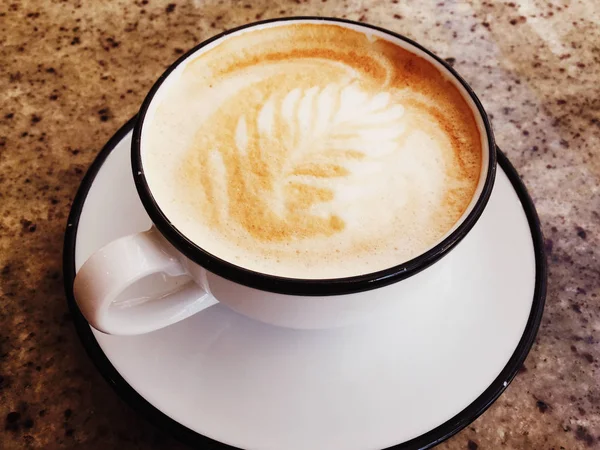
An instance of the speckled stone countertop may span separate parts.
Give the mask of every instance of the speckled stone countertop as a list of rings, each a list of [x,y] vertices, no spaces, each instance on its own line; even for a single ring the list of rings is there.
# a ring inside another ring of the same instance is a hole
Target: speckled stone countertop
[[[545,315],[536,343],[515,381],[492,407],[472,425],[439,447],[443,449],[561,449],[600,448],[600,64],[600,4],[594,0],[496,1],[317,0],[195,1],[122,0],[109,2],[5,0],[0,7],[0,422],[0,449],[42,448],[55,449],[184,449],[182,445],[152,427],[122,402],[96,371],[79,342],[62,292],[61,249],[69,207],[83,174],[108,138],[134,113],[152,83],[184,50],[224,29],[259,19],[288,15],[329,15],[370,22],[409,36],[445,58],[471,83],[492,118],[497,141],[517,168],[534,198],[543,226],[549,260],[549,288]]]

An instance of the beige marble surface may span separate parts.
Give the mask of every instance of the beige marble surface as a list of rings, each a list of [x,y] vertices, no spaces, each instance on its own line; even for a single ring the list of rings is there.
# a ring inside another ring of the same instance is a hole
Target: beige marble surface
[[[538,338],[519,375],[497,402],[478,420],[439,448],[446,449],[571,449],[600,447],[600,214],[600,5],[594,0],[473,1],[335,0],[255,1],[60,1],[6,0],[0,4],[0,421],[0,449],[42,448],[55,449],[183,449],[182,445],[152,427],[121,401],[95,370],[78,341],[62,292],[61,247],[69,207],[84,172],[108,138],[135,112],[154,79],[184,50],[224,29],[259,19],[288,15],[330,15],[369,22],[409,36],[448,60],[472,85],[492,117],[497,140],[522,175],[536,203],[543,225],[549,257],[549,288],[546,311]]]

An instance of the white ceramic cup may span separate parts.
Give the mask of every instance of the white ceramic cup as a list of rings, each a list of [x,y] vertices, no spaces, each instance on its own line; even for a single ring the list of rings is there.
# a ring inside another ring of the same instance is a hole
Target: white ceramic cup
[[[140,198],[154,225],[150,230],[113,241],[92,255],[81,268],[74,281],[74,294],[79,308],[93,327],[106,333],[123,335],[150,332],[184,319],[219,301],[241,314],[271,324],[300,329],[323,328],[345,325],[367,316],[377,309],[408,296],[416,295],[417,284],[430,282],[437,273],[429,267],[449,252],[471,229],[483,212],[493,187],[496,165],[496,149],[489,121],[481,104],[466,82],[444,61],[409,39],[381,28],[340,19],[296,17],[263,21],[225,32],[197,46],[174,63],[153,86],[142,105],[134,131],[132,146],[133,175]],[[412,260],[385,270],[353,277],[333,279],[291,279],[259,273],[234,265],[207,252],[191,241],[169,222],[156,203],[145,177],[142,162],[142,129],[152,124],[145,122],[146,113],[155,96],[165,81],[183,63],[217,42],[249,29],[283,25],[289,21],[306,22],[329,22],[370,33],[393,42],[432,63],[456,86],[472,109],[482,136],[482,169],[476,192],[469,206],[455,226],[433,247]],[[417,283],[404,280],[424,270]]]

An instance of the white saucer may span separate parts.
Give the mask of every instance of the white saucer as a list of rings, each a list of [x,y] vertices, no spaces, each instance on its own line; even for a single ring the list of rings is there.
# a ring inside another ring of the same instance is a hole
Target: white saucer
[[[108,336],[90,328],[76,307],[71,290],[75,272],[92,252],[117,237],[148,228],[151,223],[138,198],[131,175],[130,152],[132,120],[112,138],[88,172],[74,202],[65,239],[65,279],[67,294],[81,340],[102,374],[126,401],[159,426],[195,447],[223,447],[216,441],[240,448],[288,450],[358,450],[388,448],[430,448],[468,425],[498,397],[515,375],[532,344],[542,315],[545,292],[546,274],[539,223],[530,200],[514,169],[503,155],[499,155],[500,168],[487,210],[468,236],[436,266],[437,281],[423,286],[423,297],[399,299],[394,311],[356,326],[326,331],[296,331],[260,324],[218,305],[165,329],[138,337]]]

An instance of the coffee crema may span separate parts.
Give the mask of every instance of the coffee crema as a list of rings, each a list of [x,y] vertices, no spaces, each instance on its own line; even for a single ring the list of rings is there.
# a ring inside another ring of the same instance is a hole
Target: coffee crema
[[[171,223],[193,242],[216,257],[257,272],[296,278],[335,278],[365,274],[395,266],[423,253],[450,231],[470,204],[479,181],[482,161],[482,140],[472,109],[456,87],[432,63],[381,36],[331,23],[279,23],[233,34],[196,52],[177,68],[162,85],[149,108],[143,128],[142,155],[145,176],[159,206]]]

